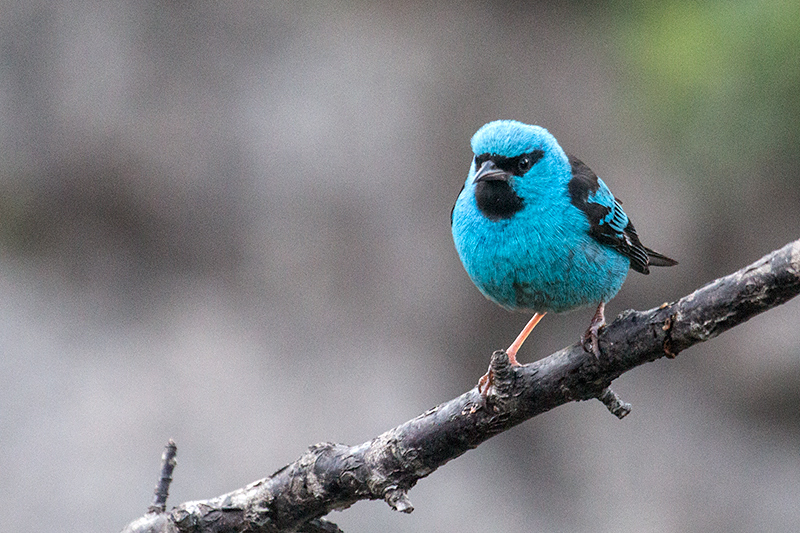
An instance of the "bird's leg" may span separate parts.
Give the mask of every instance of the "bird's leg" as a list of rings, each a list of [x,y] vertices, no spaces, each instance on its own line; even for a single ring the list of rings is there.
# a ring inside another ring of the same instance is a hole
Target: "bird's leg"
[[[521,366],[516,359],[516,355],[519,349],[534,328],[545,315],[547,313],[540,313],[536,312],[520,333],[510,347],[506,350],[511,366]],[[493,382],[493,373],[491,367],[479,380],[478,385],[478,389],[482,396],[486,397],[487,393]]]
[[[604,308],[606,303],[601,301],[598,306],[596,311],[590,323],[590,326],[582,336],[581,341],[586,351],[590,351],[587,347],[587,342],[590,342],[591,351],[599,360],[600,354],[598,336],[599,329],[605,325]]]
[[[537,311],[526,325],[511,345],[506,351],[508,355],[510,364],[513,366],[520,366],[516,359],[517,352],[534,328],[545,315],[547,313],[538,313]]]

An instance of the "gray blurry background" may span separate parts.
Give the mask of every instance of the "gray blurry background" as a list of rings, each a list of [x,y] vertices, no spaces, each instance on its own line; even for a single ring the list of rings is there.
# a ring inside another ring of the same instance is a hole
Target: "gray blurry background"
[[[625,206],[646,244],[680,260],[680,267],[632,276],[607,311],[610,318],[628,307],[646,309],[678,297],[800,236],[800,4],[794,1],[591,3],[236,2],[33,2],[0,2],[0,495],[7,531],[116,531],[147,510],[164,444],[172,436],[180,448],[170,504],[216,496],[268,475],[320,440],[358,444],[474,386],[494,349],[507,345],[529,317],[507,313],[483,299],[467,278],[452,246],[448,215],[470,164],[469,137],[491,119],[512,118],[543,125],[602,176]],[[791,531],[800,521],[800,301],[793,301],[671,361],[659,361],[622,376],[614,387],[635,409],[619,422],[598,402],[565,405],[491,440],[421,481],[410,495],[417,508],[411,516],[391,512],[383,502],[363,502],[330,517],[347,531],[665,532]],[[545,319],[519,356],[529,362],[575,341],[588,323],[591,309]]]

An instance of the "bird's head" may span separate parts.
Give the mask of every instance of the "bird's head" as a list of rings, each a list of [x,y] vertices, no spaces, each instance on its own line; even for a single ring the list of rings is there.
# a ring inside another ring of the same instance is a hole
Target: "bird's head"
[[[547,201],[551,194],[566,194],[566,186],[571,174],[568,158],[554,137],[544,128],[510,120],[499,120],[484,125],[473,136],[471,142],[474,158],[466,185],[474,190],[478,206],[487,217],[494,220],[509,218],[528,204]]]

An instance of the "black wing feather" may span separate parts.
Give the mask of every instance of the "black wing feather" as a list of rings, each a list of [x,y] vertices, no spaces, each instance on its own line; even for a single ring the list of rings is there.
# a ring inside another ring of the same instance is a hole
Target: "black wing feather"
[[[574,156],[568,156],[572,169],[572,177],[568,186],[571,203],[586,214],[590,224],[590,235],[599,242],[611,247],[630,259],[631,268],[643,274],[649,274],[649,266],[670,266],[678,263],[677,262],[642,245],[634,226],[622,209],[620,201],[614,197],[606,190],[604,195],[597,176],[588,166]]]

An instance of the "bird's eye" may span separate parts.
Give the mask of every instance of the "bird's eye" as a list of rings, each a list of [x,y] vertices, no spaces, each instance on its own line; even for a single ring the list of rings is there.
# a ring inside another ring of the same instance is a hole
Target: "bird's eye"
[[[518,169],[521,174],[525,174],[533,165],[533,160],[530,156],[526,155],[520,158],[518,162]]]

